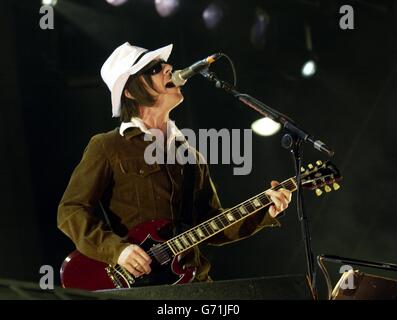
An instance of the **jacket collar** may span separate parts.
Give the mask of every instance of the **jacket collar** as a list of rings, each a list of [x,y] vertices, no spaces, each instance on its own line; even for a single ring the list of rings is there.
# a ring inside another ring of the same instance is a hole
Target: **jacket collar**
[[[120,135],[125,137],[126,139],[130,139],[143,133],[153,135],[140,118],[135,117],[129,122],[123,122],[120,126],[119,131]],[[180,131],[172,120],[168,120],[167,124],[168,138],[169,142],[177,137],[183,137],[183,140],[185,140],[185,137],[181,131]]]
[[[139,128],[137,127],[128,127],[123,130],[123,132],[122,136],[126,138],[128,140],[134,138],[134,137],[145,133]]]

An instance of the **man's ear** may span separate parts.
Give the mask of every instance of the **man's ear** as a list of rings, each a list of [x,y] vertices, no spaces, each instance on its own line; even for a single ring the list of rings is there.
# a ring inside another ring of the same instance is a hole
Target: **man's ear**
[[[135,99],[134,98],[127,89],[124,89],[124,94],[127,98],[131,99]]]

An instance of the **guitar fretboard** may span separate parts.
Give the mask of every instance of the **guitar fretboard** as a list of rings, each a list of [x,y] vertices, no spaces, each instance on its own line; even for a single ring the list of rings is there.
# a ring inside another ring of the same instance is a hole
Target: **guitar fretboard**
[[[260,210],[272,204],[273,202],[267,194],[266,195],[266,190],[261,193],[249,199],[230,209],[226,210],[220,214],[188,230],[169,240],[165,243],[175,256],[176,255],[188,250],[218,233],[239,222]],[[271,190],[277,190],[281,188],[287,189],[291,191],[295,191],[297,186],[296,183],[295,178],[290,178]]]

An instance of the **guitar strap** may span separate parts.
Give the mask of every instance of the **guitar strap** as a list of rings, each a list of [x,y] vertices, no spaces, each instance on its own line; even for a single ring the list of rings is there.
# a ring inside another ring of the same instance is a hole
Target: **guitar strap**
[[[179,209],[179,211],[174,222],[174,226],[173,233],[174,237],[192,227],[194,223],[193,211],[194,195],[194,188],[197,169],[197,164],[192,164],[188,163],[184,165],[184,177],[182,185],[182,200]]]
[[[113,228],[112,223],[111,223],[108,215],[101,200],[100,199],[99,203],[101,210],[102,213],[104,217],[106,223],[112,232],[115,232]]]
[[[125,237],[128,233],[128,231],[127,227],[123,224],[121,222],[120,218],[115,215],[110,209],[109,206],[111,193],[111,189],[107,188],[104,192],[101,198],[98,203],[100,208],[101,214],[102,215],[104,219],[103,219],[109,229],[114,233],[121,237]],[[97,217],[99,217],[100,216],[99,212],[95,211]]]

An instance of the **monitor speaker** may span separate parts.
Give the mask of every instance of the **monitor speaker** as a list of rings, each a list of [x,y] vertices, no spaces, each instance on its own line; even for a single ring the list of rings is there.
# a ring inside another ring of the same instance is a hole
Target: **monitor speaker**
[[[202,300],[261,300],[265,299],[278,300],[305,300],[312,299],[311,293],[307,282],[305,276],[295,275],[288,276],[280,276],[233,280],[207,282],[203,283],[194,283],[169,286],[171,285],[143,287],[124,289],[104,290],[92,292],[56,287],[52,290],[42,290],[38,284],[4,279],[0,281],[0,300],[7,300],[11,299],[16,300],[26,299],[41,300],[73,300],[77,299],[102,300]]]
[[[313,299],[305,276],[301,276],[285,276],[265,277],[246,279],[219,281],[200,283],[193,283],[170,286],[156,286],[106,291],[108,294],[120,299],[137,299],[160,300],[259,300],[269,299],[274,300],[304,300]]]
[[[349,272],[345,272],[340,279],[333,290],[332,297],[333,300],[397,300],[397,280],[378,276],[357,271],[350,270]]]

